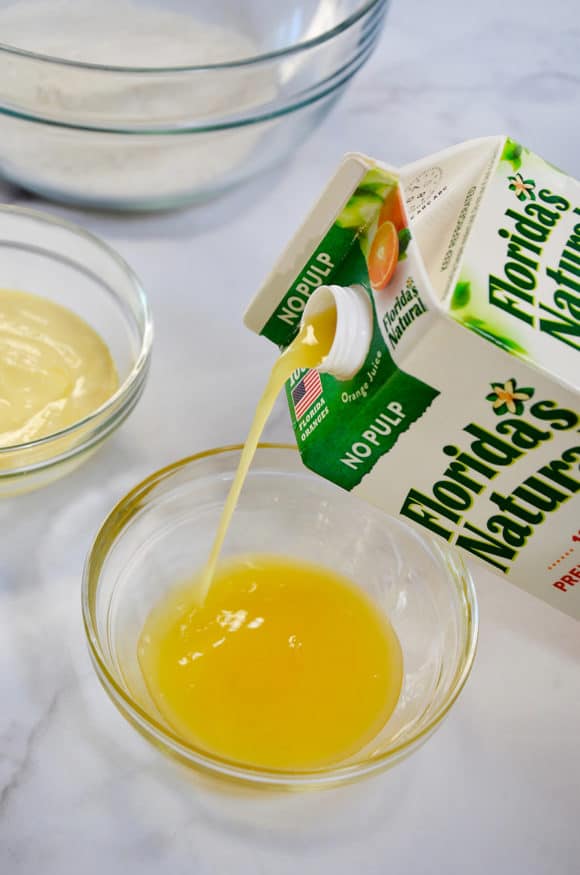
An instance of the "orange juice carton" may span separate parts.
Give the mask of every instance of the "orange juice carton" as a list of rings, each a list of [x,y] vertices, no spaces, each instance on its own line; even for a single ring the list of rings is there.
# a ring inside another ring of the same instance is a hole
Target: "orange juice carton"
[[[508,137],[496,136],[465,143],[396,170],[359,153],[347,156],[247,310],[246,325],[283,348],[296,336],[304,310],[322,293],[336,297],[344,288],[366,305],[368,330],[352,334],[341,354],[341,362],[357,361],[355,374],[348,366],[295,372],[286,387],[297,444],[305,465],[338,485],[431,533],[520,587],[580,619],[580,412],[580,184]]]

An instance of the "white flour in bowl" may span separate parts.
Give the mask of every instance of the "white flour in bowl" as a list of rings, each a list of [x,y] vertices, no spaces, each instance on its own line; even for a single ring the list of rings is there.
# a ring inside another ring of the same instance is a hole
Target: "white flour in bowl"
[[[161,1],[158,7],[125,0],[19,0],[8,5],[0,6],[0,43],[28,51],[74,61],[103,65],[151,67],[188,66],[230,62],[254,56],[258,48],[254,40],[238,31],[197,19],[187,14],[164,10]]]
[[[193,125],[210,124],[267,108],[278,91],[273,73],[261,65],[214,71],[133,73],[74,67],[69,64],[44,62],[0,51],[0,107],[60,124],[136,130],[135,134],[89,132],[35,124],[0,114],[0,170],[22,184],[82,200],[114,202],[178,197],[180,192],[210,188],[242,165],[264,132],[253,126],[206,134],[173,133]],[[259,47],[250,36],[185,14],[121,0],[61,0],[21,0],[0,9],[0,41],[9,46],[65,60],[112,66],[161,68],[224,63],[257,55]]]

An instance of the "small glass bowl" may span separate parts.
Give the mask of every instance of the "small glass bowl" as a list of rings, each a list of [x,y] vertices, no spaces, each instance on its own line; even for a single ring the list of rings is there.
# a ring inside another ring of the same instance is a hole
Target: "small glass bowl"
[[[474,584],[457,554],[306,470],[295,447],[263,444],[258,450],[224,545],[224,556],[257,551],[282,554],[321,564],[350,577],[370,595],[379,609],[388,615],[401,641],[404,658],[404,686],[394,714],[377,737],[355,756],[333,767],[309,771],[272,771],[222,759],[181,740],[158,712],[149,695],[138,664],[137,641],[148,614],[169,589],[204,565],[240,454],[240,447],[220,448],[187,458],[152,475],[126,496],[109,515],[96,538],[85,567],[82,596],[84,623],[92,660],[101,683],[118,709],[141,734],[165,753],[193,768],[230,780],[279,789],[321,788],[352,781],[396,764],[425,741],[453,705],[470,672],[476,648],[478,621]]]
[[[119,388],[107,401],[83,419],[62,430],[31,442],[0,448],[0,498],[38,488],[67,473],[75,467],[121,424],[136,404],[143,390],[149,364],[152,340],[152,322],[146,297],[136,277],[128,266],[112,249],[82,229],[42,213],[11,207],[0,207],[0,287],[37,294],[73,311],[91,325],[106,343],[114,360],[119,378]]]

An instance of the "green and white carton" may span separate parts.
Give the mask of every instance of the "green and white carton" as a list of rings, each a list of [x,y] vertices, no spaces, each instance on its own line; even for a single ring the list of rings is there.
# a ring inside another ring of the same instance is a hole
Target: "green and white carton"
[[[356,153],[347,156],[246,312],[246,325],[283,348],[293,341],[308,297],[322,284],[364,288],[374,308],[373,336],[365,363],[353,378],[342,382],[327,373],[304,384],[305,371],[294,374],[286,387],[298,447],[305,464],[323,477],[444,540],[555,607],[580,619],[580,446],[578,401],[580,374],[580,184],[511,139],[499,136],[467,142],[398,170]]]

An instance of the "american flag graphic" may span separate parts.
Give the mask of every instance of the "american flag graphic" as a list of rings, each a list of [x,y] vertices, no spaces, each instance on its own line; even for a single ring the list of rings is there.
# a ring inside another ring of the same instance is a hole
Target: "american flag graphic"
[[[298,384],[291,391],[296,419],[300,419],[317,398],[322,394],[323,389],[319,373],[314,369],[310,369],[304,376]]]

